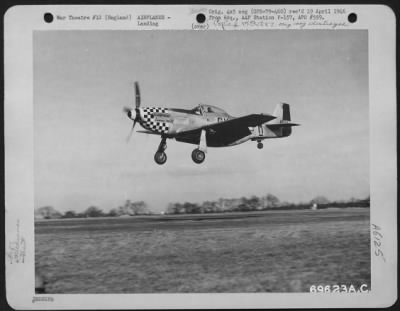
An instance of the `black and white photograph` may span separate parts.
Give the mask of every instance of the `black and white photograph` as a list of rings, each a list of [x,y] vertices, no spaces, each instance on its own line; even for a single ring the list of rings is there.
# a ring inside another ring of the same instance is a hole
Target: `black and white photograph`
[[[35,267],[49,293],[256,292],[309,292],[311,286],[341,285],[370,288],[369,190],[368,41],[367,31],[292,31],[279,30],[246,32],[130,31],[38,31],[34,35],[35,244]]]
[[[29,136],[32,140],[32,207],[29,212],[32,219],[33,244],[32,297],[47,297],[71,294],[234,294],[291,293],[369,295],[373,288],[373,260],[386,260],[383,246],[384,224],[373,222],[371,214],[373,198],[371,164],[376,158],[371,153],[371,136],[374,132],[371,102],[371,33],[366,29],[323,28],[315,29],[190,30],[186,29],[41,29],[32,30],[31,52],[32,106],[30,111],[33,123]],[[169,15],[139,15],[138,22],[152,27]],[[203,10],[206,23],[212,23],[217,11]],[[198,13],[194,26],[204,23]],[[55,24],[62,18],[55,14]]]

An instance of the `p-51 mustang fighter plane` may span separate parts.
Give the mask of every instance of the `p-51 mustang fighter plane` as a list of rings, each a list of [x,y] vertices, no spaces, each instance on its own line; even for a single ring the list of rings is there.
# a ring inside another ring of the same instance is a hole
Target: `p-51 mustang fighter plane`
[[[258,142],[257,146],[259,149],[263,148],[262,140],[269,138],[279,138],[291,135],[292,127],[299,125],[290,122],[290,109],[288,104],[284,103],[278,104],[273,115],[263,114],[251,114],[241,117],[232,117],[222,109],[209,105],[199,105],[192,109],[166,108],[147,107],[141,108],[141,100],[139,86],[135,81],[135,86],[136,108],[132,109],[125,106],[124,111],[133,122],[128,138],[129,139],[138,121],[145,131],[136,131],[140,133],[152,134],[161,136],[161,141],[154,157],[155,162],[160,165],[165,163],[167,159],[165,151],[167,147],[167,138],[175,139],[176,141],[194,144],[199,146],[192,153],[192,158],[194,162],[200,164],[205,160],[205,154],[207,151],[207,147],[222,147],[231,146],[243,143],[249,140]]]

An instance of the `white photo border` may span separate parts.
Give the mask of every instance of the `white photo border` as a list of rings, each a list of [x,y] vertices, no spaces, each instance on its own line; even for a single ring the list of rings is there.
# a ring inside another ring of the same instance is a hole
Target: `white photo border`
[[[125,21],[113,23],[84,21],[44,23],[43,14],[51,11],[54,16],[71,14],[90,15],[101,13],[114,14],[165,14],[172,17],[155,29],[150,27],[146,30],[181,29],[192,30],[197,12],[227,7],[215,5],[147,5],[89,6],[89,5],[12,6],[6,13],[4,19],[4,47],[5,102],[4,107],[5,145],[6,271],[6,291],[8,303],[15,309],[151,309],[230,308],[234,309],[251,308],[291,308],[388,307],[397,300],[397,173],[396,116],[396,38],[395,34],[396,22],[394,13],[389,7],[381,5],[242,5],[231,7],[262,8],[345,8],[347,12],[355,12],[358,16],[357,22],[353,24],[346,22],[346,27],[335,29],[368,29],[370,140],[371,240],[371,291],[367,293],[336,294],[290,293],[192,294],[35,294],[34,235],[34,183],[33,99],[33,30],[105,30],[109,29],[128,30],[138,30],[138,26]],[[26,252],[17,263],[8,261],[7,247],[16,240],[20,241],[23,236]],[[374,244],[373,225],[379,226],[384,237],[380,249],[385,255],[386,262],[376,255],[377,249]],[[303,29],[330,29],[333,25],[319,25]],[[331,16],[332,21],[343,22],[343,17]],[[284,29],[283,26],[275,25],[272,29]]]

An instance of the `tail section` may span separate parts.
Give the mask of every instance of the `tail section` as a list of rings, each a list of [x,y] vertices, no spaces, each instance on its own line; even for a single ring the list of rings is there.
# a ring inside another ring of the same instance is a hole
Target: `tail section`
[[[289,104],[285,103],[279,103],[276,107],[273,114],[276,117],[274,124],[267,124],[268,127],[272,130],[280,137],[286,137],[291,135],[292,131],[292,126],[297,126],[297,124],[289,122],[291,121],[290,108]]]
[[[290,108],[289,104],[285,103],[281,103],[277,105],[273,113],[273,117],[274,115],[277,119],[275,120],[279,121],[276,123],[287,123],[285,122],[279,122],[282,121],[289,121],[291,120],[290,113]]]
[[[292,123],[291,120],[290,109],[290,105],[286,103],[279,103],[274,110],[273,115],[277,118],[268,122],[263,125],[264,130],[263,133],[263,138],[273,138],[286,137],[291,135],[293,126],[297,126],[299,124]]]

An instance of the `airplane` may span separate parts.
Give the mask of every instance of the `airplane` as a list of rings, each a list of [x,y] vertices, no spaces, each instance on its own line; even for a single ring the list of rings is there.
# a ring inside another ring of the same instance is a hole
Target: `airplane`
[[[283,103],[279,103],[276,107],[272,115],[266,114],[251,114],[240,117],[234,117],[230,115],[222,109],[211,105],[200,104],[196,107],[192,109],[149,107],[141,107],[141,99],[138,81],[134,83],[135,93],[135,108],[124,107],[123,110],[128,117],[134,122],[127,138],[128,142],[137,122],[146,130],[136,132],[161,136],[161,141],[154,156],[155,162],[160,165],[164,164],[167,160],[167,156],[165,152],[167,145],[167,139],[174,139],[179,142],[189,143],[197,145],[197,148],[192,151],[192,159],[195,163],[200,164],[205,160],[205,155],[208,147],[224,147],[237,145],[250,140],[257,141],[257,147],[262,150],[263,146],[262,140],[266,139],[287,137],[291,135],[293,126],[300,125],[291,122],[289,104]]]

